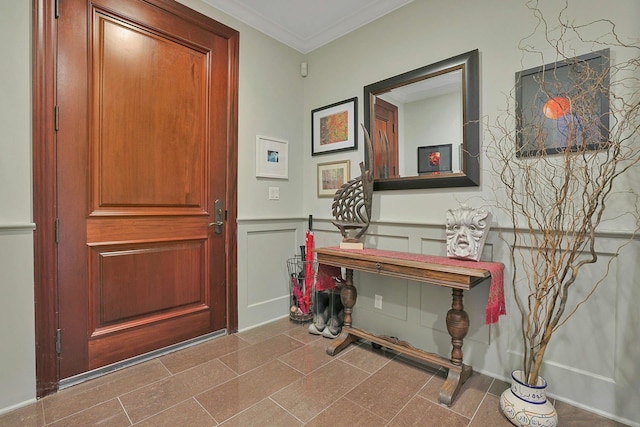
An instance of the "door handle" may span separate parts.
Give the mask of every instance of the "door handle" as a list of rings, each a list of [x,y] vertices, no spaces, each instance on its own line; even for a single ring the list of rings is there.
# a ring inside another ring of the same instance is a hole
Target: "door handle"
[[[214,211],[215,221],[208,224],[208,228],[213,227],[216,234],[221,234],[223,225],[224,225],[223,216],[222,201],[218,199],[214,202]]]

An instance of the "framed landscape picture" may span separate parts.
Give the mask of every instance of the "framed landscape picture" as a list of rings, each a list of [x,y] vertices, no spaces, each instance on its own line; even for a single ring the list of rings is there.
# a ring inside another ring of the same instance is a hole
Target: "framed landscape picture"
[[[318,184],[318,197],[333,197],[339,188],[350,179],[350,161],[347,160],[332,162],[318,164],[317,168],[318,172],[318,176],[317,180]]]

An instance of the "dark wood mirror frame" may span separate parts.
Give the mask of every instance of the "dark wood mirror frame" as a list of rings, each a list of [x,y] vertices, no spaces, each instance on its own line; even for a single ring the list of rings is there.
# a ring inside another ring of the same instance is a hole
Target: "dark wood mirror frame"
[[[364,87],[364,124],[372,139],[375,123],[375,116],[373,112],[374,96],[385,93],[392,89],[457,70],[462,70],[462,121],[463,125],[462,134],[462,171],[428,176],[421,175],[408,177],[378,179],[374,180],[374,190],[398,190],[431,188],[464,187],[479,186],[480,179],[479,164],[479,148],[480,144],[479,125],[479,54],[477,49],[429,65],[382,80]],[[365,159],[369,159],[368,153],[365,153]]]

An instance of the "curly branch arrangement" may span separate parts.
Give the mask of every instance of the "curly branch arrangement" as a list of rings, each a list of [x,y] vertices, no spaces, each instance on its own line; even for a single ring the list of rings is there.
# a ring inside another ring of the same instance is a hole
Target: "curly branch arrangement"
[[[547,44],[546,50],[555,54],[555,62],[562,61],[572,67],[571,91],[568,95],[565,87],[556,87],[555,68],[543,72],[537,82],[540,87],[539,97],[549,100],[548,107],[565,115],[564,141],[558,146],[549,140],[549,133],[542,120],[524,123],[510,108],[486,128],[491,141],[487,149],[487,155],[502,187],[496,190],[497,203],[513,223],[513,234],[509,244],[513,270],[512,287],[521,316],[521,329],[524,347],[524,369],[528,384],[536,384],[545,352],[553,334],[588,299],[607,276],[612,257],[602,277],[578,276],[583,266],[599,261],[594,245],[598,236],[596,231],[603,220],[611,196],[624,191],[626,199],[636,200],[635,212],[625,213],[634,216],[638,225],[637,194],[631,189],[623,190],[613,184],[640,161],[640,45],[622,42],[612,21],[600,20],[578,25],[567,19],[567,3],[558,15],[556,24],[551,28],[535,0],[526,4],[537,20],[536,34],[541,31]],[[594,49],[615,50],[617,61],[610,57],[604,70],[590,68],[569,49],[567,40],[575,40]],[[590,287],[586,297],[576,305],[567,306],[568,295],[575,286]],[[533,34],[522,40],[519,47],[524,55],[534,54],[542,58],[542,52],[528,44]],[[607,28],[606,33],[594,40],[584,38],[582,33],[597,26]],[[610,104],[605,121],[595,99],[602,96]],[[517,141],[529,141],[529,155],[525,156],[522,144]],[[518,109],[533,108],[525,105],[515,105]],[[602,129],[602,123],[608,121],[609,129]],[[625,246],[626,242],[616,249],[616,254]],[[556,97],[564,91],[564,98]]]

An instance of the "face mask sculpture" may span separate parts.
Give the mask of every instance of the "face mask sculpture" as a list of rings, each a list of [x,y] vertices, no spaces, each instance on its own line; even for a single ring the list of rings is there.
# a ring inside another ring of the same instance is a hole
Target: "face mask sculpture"
[[[472,208],[463,203],[459,208],[447,210],[446,220],[447,252],[448,257],[479,261],[489,229],[489,224],[491,217],[490,213],[485,210]]]

